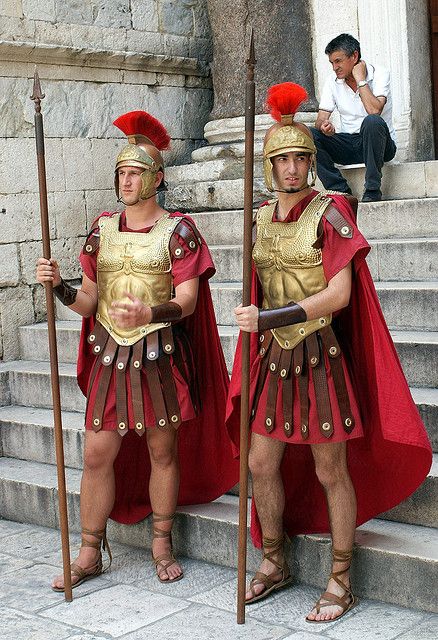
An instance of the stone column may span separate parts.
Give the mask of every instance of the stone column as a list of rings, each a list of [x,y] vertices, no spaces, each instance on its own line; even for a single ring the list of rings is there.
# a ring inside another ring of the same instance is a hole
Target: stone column
[[[267,89],[270,85],[286,81],[292,81],[303,85],[309,93],[309,101],[303,106],[303,110],[314,111],[316,107],[311,44],[311,25],[308,4],[299,0],[293,0],[289,2],[272,2],[272,0],[208,0],[208,9],[213,39],[213,63],[214,107],[211,115],[213,119],[231,118],[242,115],[244,111],[245,63],[250,27],[254,29],[255,45],[257,62],[256,69],[256,114],[264,113],[264,106]]]

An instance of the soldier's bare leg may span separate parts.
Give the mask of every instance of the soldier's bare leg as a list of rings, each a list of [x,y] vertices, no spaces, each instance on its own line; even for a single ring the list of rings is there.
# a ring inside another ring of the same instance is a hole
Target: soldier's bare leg
[[[331,529],[333,550],[349,551],[353,548],[356,523],[356,517],[357,509],[355,492],[348,469],[346,455],[346,442],[311,445],[315,463],[315,467],[318,478],[322,485],[326,495]],[[331,620],[337,618],[342,612],[342,608],[337,605],[323,607],[318,615],[314,608],[308,616],[309,620]],[[342,597],[346,592],[332,579],[328,581],[327,591]],[[343,570],[348,566],[348,562],[334,562],[332,572]],[[346,585],[350,585],[348,571],[339,577]]]
[[[147,440],[150,454],[151,466],[151,473],[149,487],[150,499],[153,513],[159,516],[175,514],[179,488],[179,465],[177,447],[177,431],[172,428],[164,429],[147,429]],[[171,551],[170,538],[160,537],[155,537],[152,542],[152,551],[154,558]],[[173,580],[182,575],[182,569],[178,562],[170,566],[164,571],[160,571],[161,579]],[[156,523],[156,527],[163,531],[172,531],[172,520],[165,520]]]
[[[252,435],[249,457],[249,467],[251,472],[253,489],[253,497],[257,507],[257,511],[264,537],[274,539],[281,537],[283,533],[283,515],[285,502],[284,489],[280,471],[280,467],[286,443],[254,433]],[[262,560],[259,571],[268,575],[275,581],[281,581],[281,572],[268,560]],[[264,590],[264,585],[258,584],[253,587],[256,596]],[[273,557],[281,563],[283,559],[283,551],[281,550]],[[254,596],[251,591],[247,591],[246,596],[247,600]]]
[[[97,432],[86,430],[85,435],[83,473],[81,483],[80,506],[81,524],[83,528],[92,531],[104,530],[110,513],[113,507],[115,496],[115,485],[113,464],[121,444],[121,437],[116,431],[103,431]],[[88,567],[94,567],[99,551],[91,547],[82,546],[74,562],[86,571]],[[55,577],[52,583],[53,587],[62,588],[64,584],[63,575]],[[96,543],[96,537],[83,534],[83,537],[91,542]],[[72,576],[72,584],[78,581],[78,577]]]

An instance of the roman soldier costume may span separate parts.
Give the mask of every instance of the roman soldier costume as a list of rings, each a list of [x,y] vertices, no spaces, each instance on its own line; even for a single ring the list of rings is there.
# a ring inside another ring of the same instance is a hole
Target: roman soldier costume
[[[334,192],[313,190],[289,211],[286,220],[277,220],[277,199],[263,203],[255,215],[254,226],[252,303],[259,307],[259,333],[251,333],[251,372],[250,389],[251,427],[253,432],[295,445],[286,447],[281,468],[286,497],[284,528],[288,534],[329,532],[329,518],[323,490],[316,474],[310,444],[347,441],[347,459],[358,502],[357,525],[394,506],[413,492],[427,476],[431,462],[431,448],[410,392],[383,316],[365,259],[370,247],[356,226],[355,214],[347,198]],[[294,112],[307,93],[299,86],[285,83],[271,88],[268,94],[268,104],[277,122],[267,131],[264,144],[264,173],[268,189],[274,191],[272,180],[272,157],[293,151],[311,154],[313,175],[316,149],[309,130],[303,125],[294,121]],[[350,263],[353,272],[350,302],[346,309],[308,321],[299,302],[326,288],[329,281]],[[227,408],[227,424],[237,452],[238,446],[238,418],[240,411],[240,372],[241,354],[239,341],[236,353]],[[262,538],[255,502],[252,501],[251,533],[255,546],[261,546]]]

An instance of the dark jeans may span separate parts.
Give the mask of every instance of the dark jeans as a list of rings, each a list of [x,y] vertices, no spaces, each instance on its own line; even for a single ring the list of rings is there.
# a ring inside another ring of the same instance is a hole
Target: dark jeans
[[[359,133],[355,134],[341,133],[336,133],[332,136],[327,136],[315,128],[311,128],[317,150],[317,174],[323,185],[327,189],[351,193],[348,183],[334,164],[352,164],[365,163],[366,167],[365,184],[365,190],[376,190],[380,189],[382,174],[381,170],[384,163],[392,159],[396,152],[396,146],[390,135],[386,122],[379,115],[368,115],[363,121]]]

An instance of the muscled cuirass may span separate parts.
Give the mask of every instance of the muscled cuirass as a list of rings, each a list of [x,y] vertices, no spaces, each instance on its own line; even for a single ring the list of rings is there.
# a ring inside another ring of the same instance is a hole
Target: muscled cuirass
[[[168,323],[153,323],[128,329],[115,325],[107,312],[113,301],[132,302],[124,295],[127,292],[137,297],[147,306],[153,306],[168,302],[172,296],[171,259],[169,249],[169,242],[174,230],[181,218],[164,215],[148,233],[119,232],[120,213],[110,217],[99,218],[100,240],[97,266],[98,304],[96,317],[119,345],[132,345],[145,336],[163,327],[168,326]]]
[[[313,246],[317,239],[319,221],[331,200],[319,193],[305,209],[296,222],[271,222],[277,201],[271,202],[259,209],[256,220],[257,236],[253,251],[253,258],[263,290],[263,308],[268,309],[283,307],[293,302],[297,303],[327,287],[327,283],[323,271],[321,249]],[[316,319],[293,325],[272,329],[272,333],[282,348],[292,349],[310,334],[331,323],[331,314]]]

